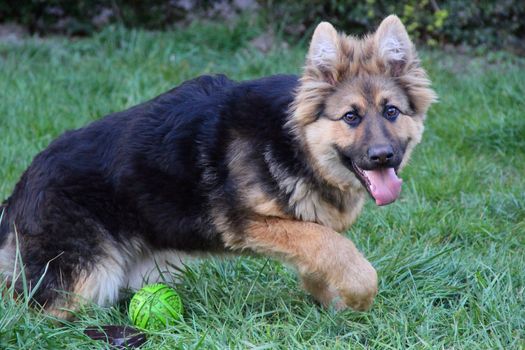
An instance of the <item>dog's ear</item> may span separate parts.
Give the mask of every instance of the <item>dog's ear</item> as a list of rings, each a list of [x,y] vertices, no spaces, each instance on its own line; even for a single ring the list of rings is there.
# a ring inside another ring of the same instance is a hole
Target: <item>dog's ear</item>
[[[414,54],[414,50],[413,45],[404,26],[399,18],[394,15],[390,15],[382,21],[374,35],[375,42],[378,54],[385,62],[389,66],[391,74],[394,76],[398,76],[402,74],[407,65],[413,60]]]
[[[338,57],[339,47],[339,37],[335,28],[329,22],[321,22],[316,28],[313,34],[308,53],[308,64],[320,72],[327,82],[334,83],[335,81],[334,71]]]

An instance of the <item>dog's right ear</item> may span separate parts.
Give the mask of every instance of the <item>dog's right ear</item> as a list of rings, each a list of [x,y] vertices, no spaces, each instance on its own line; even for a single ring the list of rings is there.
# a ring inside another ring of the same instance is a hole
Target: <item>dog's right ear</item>
[[[335,81],[335,68],[338,57],[339,47],[339,39],[338,34],[334,27],[329,22],[321,22],[316,28],[312,37],[308,54],[308,64],[320,72],[326,81],[333,84]]]

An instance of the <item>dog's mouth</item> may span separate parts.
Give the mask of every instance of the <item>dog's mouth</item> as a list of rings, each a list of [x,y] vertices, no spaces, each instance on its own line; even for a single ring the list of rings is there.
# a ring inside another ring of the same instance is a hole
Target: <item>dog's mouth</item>
[[[369,193],[375,200],[376,204],[380,206],[389,204],[395,201],[399,197],[401,190],[402,180],[397,176],[397,172],[395,168],[384,168],[373,170],[364,170],[360,168],[352,161],[351,164],[354,173],[365,187]]]
[[[395,201],[399,196],[401,191],[402,181],[397,175],[397,168],[382,168],[371,170],[366,170],[362,169],[352,160],[341,154],[345,164],[356,176],[367,190],[368,192],[373,198],[378,206],[381,206],[389,204]]]

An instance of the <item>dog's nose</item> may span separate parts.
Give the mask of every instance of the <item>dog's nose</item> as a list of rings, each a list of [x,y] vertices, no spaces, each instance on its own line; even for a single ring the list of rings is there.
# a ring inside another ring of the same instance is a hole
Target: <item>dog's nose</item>
[[[386,165],[393,159],[394,155],[393,149],[391,145],[374,145],[368,149],[368,155],[370,162],[376,166]]]

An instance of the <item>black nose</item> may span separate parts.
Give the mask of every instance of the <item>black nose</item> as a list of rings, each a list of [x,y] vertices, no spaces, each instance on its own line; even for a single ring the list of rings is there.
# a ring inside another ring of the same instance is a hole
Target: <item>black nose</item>
[[[394,155],[393,149],[391,145],[376,145],[368,148],[368,157],[371,163],[376,166],[385,165],[389,163],[393,159]]]

